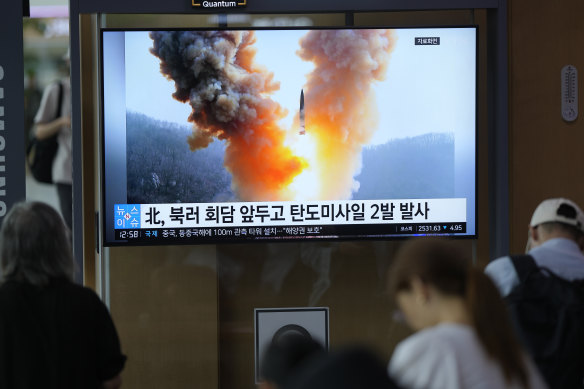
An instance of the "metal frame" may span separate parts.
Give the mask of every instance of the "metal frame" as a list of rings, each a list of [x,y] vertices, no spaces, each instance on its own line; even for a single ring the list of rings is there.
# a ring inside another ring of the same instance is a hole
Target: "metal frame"
[[[361,0],[357,1],[341,0],[299,0],[286,2],[270,0],[248,0],[246,8],[233,9],[233,13],[260,14],[329,13],[346,13],[348,20],[352,20],[353,13],[365,12],[417,11],[467,9],[487,9],[487,37],[488,46],[487,75],[488,129],[489,133],[488,164],[489,178],[488,182],[489,220],[489,245],[491,258],[507,254],[509,249],[508,116],[508,83],[507,0]],[[158,0],[70,0],[70,27],[72,100],[73,104],[72,117],[73,129],[81,129],[80,55],[79,14],[114,14],[118,13],[137,14],[192,14],[211,13],[218,14],[217,10],[208,11],[193,8],[188,0],[169,0],[162,2]],[[82,201],[82,174],[81,169],[82,155],[81,131],[73,131],[73,226],[82,225],[83,206]],[[73,241],[74,245],[74,255],[79,268],[83,268],[83,230],[74,227]],[[107,289],[101,280],[102,288]]]
[[[23,120],[24,110],[23,101],[24,95],[23,80],[24,76],[23,59],[23,12],[28,13],[28,5],[19,0],[2,3],[0,14],[0,45],[2,52],[0,59],[0,223],[13,205],[25,199],[26,194],[24,152],[25,136],[26,131]]]
[[[343,0],[304,0],[284,1],[262,0],[247,0],[247,7],[234,9],[237,13],[314,13],[347,12],[403,11],[461,9],[497,9],[506,5],[506,1],[496,0],[389,0],[385,1],[373,0],[361,0],[357,1]],[[206,10],[194,9],[189,0],[171,0],[162,2],[154,0],[126,0],[122,2],[118,0],[70,0],[70,15],[74,16],[80,13],[106,13],[169,14],[200,13]],[[217,13],[217,9],[206,12],[211,13]]]

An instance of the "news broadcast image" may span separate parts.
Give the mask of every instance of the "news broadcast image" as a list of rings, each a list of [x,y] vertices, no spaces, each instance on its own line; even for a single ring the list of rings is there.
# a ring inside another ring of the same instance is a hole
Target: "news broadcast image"
[[[476,27],[461,28],[217,30],[124,31],[110,30],[103,31],[104,135],[105,206],[112,215],[105,229],[114,230],[180,228],[221,227],[225,233],[218,241],[235,238],[235,228],[254,227],[293,228],[323,227],[311,236],[336,237],[386,236],[401,235],[399,230],[378,229],[387,224],[423,226],[400,231],[408,235],[445,234],[475,235],[476,141]],[[288,232],[269,234],[272,238],[297,236]],[[335,206],[345,210],[336,218],[326,216],[337,213]],[[125,123],[109,125],[116,116]],[[126,224],[136,215],[139,224]],[[255,218],[259,206],[264,216]],[[306,218],[311,205],[313,219]]]

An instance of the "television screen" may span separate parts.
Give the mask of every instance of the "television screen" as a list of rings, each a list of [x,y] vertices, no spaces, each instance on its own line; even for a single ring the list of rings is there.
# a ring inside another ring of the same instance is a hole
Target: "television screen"
[[[127,30],[101,30],[102,136],[102,187],[104,242],[105,246],[126,245],[214,243],[249,241],[392,238],[420,235],[476,236],[476,133],[477,27],[445,28],[343,28]]]

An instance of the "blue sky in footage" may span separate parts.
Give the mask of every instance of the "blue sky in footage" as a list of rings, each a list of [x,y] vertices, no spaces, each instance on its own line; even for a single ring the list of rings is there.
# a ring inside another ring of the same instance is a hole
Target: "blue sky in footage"
[[[457,142],[474,144],[475,128],[475,92],[476,46],[475,29],[396,29],[397,41],[389,63],[387,76],[384,81],[374,83],[379,115],[379,126],[371,144],[380,144],[392,139],[418,135],[430,132],[449,132],[454,134]],[[174,84],[163,77],[159,70],[159,60],[149,52],[152,42],[146,31],[130,31],[125,33],[126,103],[127,109],[145,114],[158,119],[188,125],[187,119],[191,110],[188,104],[181,103],[173,99]],[[280,82],[280,89],[270,97],[288,110],[288,115],[281,123],[283,128],[291,128],[293,117],[298,108],[300,91],[306,82],[306,76],[312,69],[312,64],[301,60],[296,54],[299,39],[307,32],[300,30],[280,30],[276,31],[257,31],[257,49],[256,62],[274,73],[275,79]],[[439,36],[441,41],[439,46],[414,46],[414,37],[428,37]]]

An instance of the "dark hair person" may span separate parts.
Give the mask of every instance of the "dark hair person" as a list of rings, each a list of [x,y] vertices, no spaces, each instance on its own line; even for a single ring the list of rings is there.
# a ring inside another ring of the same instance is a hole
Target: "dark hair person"
[[[121,384],[120,374],[125,362],[125,356],[121,354],[119,339],[107,308],[93,291],[73,283],[73,261],[70,242],[69,231],[59,214],[51,206],[38,202],[23,202],[15,205],[4,218],[0,234],[0,388],[118,388]]]
[[[284,388],[289,379],[310,359],[325,354],[325,350],[321,344],[311,338],[309,334],[293,333],[289,333],[281,337],[275,338],[267,347],[262,357],[262,362],[260,370],[260,378],[259,389],[279,389]]]
[[[398,252],[389,272],[389,289],[410,326],[417,332],[400,343],[393,354],[388,371],[401,386],[412,388],[542,388],[546,386],[532,363],[523,351],[516,338],[504,304],[494,284],[468,260],[453,241],[426,238],[407,242]]]
[[[319,358],[314,358],[292,377],[285,389],[399,389],[388,375],[382,360],[368,347],[354,345],[341,348]]]
[[[65,227],[59,214],[47,204],[31,202],[32,203],[20,203],[14,206],[5,217],[0,234],[0,282],[7,280],[26,282],[38,286],[46,286],[52,278],[60,278],[72,281],[74,270],[69,230]]]

